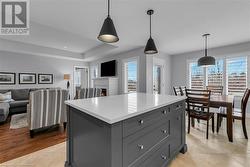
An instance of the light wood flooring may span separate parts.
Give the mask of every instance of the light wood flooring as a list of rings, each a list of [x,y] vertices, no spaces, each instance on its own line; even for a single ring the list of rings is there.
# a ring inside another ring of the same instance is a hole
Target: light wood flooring
[[[187,136],[188,152],[184,155],[180,153],[172,162],[169,167],[250,167],[250,142],[244,138],[240,122],[236,121],[234,124],[234,143],[229,143],[226,134],[225,125],[226,121],[224,120],[221,128],[219,134],[211,132],[211,127],[208,140],[205,139],[205,124],[202,123],[198,124],[196,122],[196,128],[191,128],[191,133]],[[42,150],[30,154],[7,162],[0,165],[0,167],[63,167],[65,159],[65,142]],[[247,126],[249,137],[250,135],[250,118],[247,121]]]

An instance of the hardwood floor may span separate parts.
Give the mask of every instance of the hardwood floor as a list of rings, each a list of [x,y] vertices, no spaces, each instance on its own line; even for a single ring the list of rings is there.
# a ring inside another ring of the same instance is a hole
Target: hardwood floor
[[[196,127],[191,129],[191,133],[187,135],[188,152],[185,154],[179,154],[171,163],[168,167],[234,167],[250,167],[250,141],[244,139],[244,135],[242,131],[241,123],[239,121],[235,121],[234,125],[234,142],[232,143],[229,142],[226,134],[226,122],[224,119],[222,127],[219,133],[212,133],[210,126],[209,133],[209,140],[206,139],[206,124],[202,122],[198,124],[196,122]],[[65,142],[42,150],[27,155],[7,162],[0,165],[0,167],[63,167],[65,162],[66,154]],[[247,121],[247,130],[250,135],[250,118]]]
[[[36,151],[55,145],[64,142],[66,138],[66,134],[63,129],[63,127],[62,127],[55,129],[55,128],[45,132],[37,134],[34,138],[31,139],[29,133],[29,129],[27,128],[22,128],[13,130],[9,129],[10,125],[10,117],[7,122],[1,125],[0,126],[0,164],[9,160],[17,158]]]

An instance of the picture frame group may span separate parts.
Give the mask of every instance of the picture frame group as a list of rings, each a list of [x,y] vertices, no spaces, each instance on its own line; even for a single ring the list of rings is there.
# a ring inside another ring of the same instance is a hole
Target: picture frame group
[[[27,73],[18,73],[19,83],[20,84],[36,84],[38,80],[38,84],[53,84],[53,74],[45,74]],[[16,73],[10,72],[0,72],[0,84],[3,85],[15,85],[16,83]]]

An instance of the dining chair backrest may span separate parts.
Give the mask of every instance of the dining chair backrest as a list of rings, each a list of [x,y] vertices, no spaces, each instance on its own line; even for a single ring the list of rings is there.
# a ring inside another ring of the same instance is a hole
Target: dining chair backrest
[[[181,90],[180,87],[173,87],[174,93],[176,96],[182,96]]]
[[[186,89],[186,92],[187,100],[186,100],[188,108],[188,111],[204,111],[208,113],[209,114],[210,101],[211,91],[209,90],[204,90],[190,89]]]
[[[206,89],[211,91],[211,94],[214,95],[222,95],[223,93],[223,86],[215,86],[209,85],[211,86],[206,86]]]
[[[246,109],[250,94],[250,89],[247,88],[245,91],[245,92],[242,98],[241,103],[242,116],[245,117],[246,113]]]
[[[180,86],[181,94],[183,96],[187,95],[186,94],[186,86]]]

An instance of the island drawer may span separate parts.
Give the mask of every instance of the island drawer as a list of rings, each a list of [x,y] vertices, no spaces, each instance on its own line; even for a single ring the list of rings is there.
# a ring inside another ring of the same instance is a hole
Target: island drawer
[[[147,152],[152,149],[152,148],[163,140],[169,137],[170,127],[170,120],[166,120],[163,124],[162,122],[144,129],[124,139],[123,146],[123,158],[124,166],[128,166],[136,160],[140,158],[142,156]]]
[[[155,150],[153,150],[150,152],[145,156],[140,159],[134,163],[128,166],[129,167],[167,167],[165,166],[169,163],[171,155],[170,154],[170,143],[167,139],[158,146],[157,147]]]
[[[165,106],[167,107],[164,107],[157,109],[145,114],[132,118],[128,119],[124,121],[123,122],[123,137],[129,136],[130,135],[140,130],[141,130],[146,127],[150,126],[159,122],[161,118],[162,119],[167,118],[170,112],[170,106]]]
[[[184,108],[185,110],[185,104],[186,106],[185,101],[180,101],[182,102],[178,102],[171,105],[171,112],[182,112],[183,110]]]

